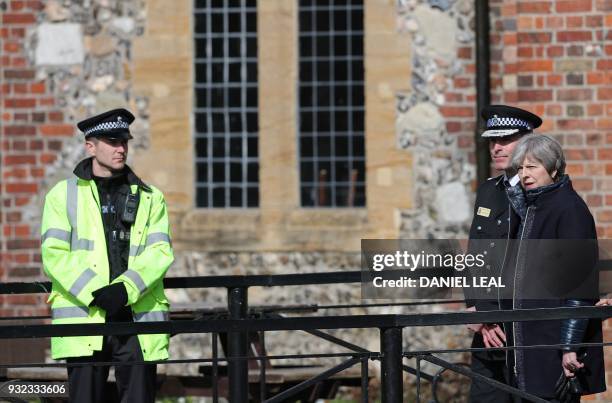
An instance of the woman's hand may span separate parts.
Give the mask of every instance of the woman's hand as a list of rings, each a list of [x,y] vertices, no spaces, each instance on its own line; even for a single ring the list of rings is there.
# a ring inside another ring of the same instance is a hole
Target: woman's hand
[[[564,352],[562,359],[562,366],[564,373],[566,377],[574,377],[577,370],[584,367],[584,364],[577,360],[577,354],[574,352]]]

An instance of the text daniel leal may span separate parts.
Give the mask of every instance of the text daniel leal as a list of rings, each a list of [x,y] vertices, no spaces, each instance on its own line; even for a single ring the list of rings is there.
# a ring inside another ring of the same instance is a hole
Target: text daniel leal
[[[456,287],[473,288],[486,288],[493,287],[506,288],[503,283],[501,277],[460,277],[451,276],[447,277],[419,277],[418,280],[415,278],[403,277],[393,280],[388,280],[381,277],[375,277],[373,280],[373,285],[378,288],[383,288],[387,287],[396,288],[408,288],[421,287],[425,288],[438,287],[452,288]]]

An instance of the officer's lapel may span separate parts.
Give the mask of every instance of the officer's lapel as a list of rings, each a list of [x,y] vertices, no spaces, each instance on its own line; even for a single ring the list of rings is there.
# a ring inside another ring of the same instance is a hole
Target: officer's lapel
[[[132,245],[141,245],[146,232],[145,228],[148,223],[150,213],[151,205],[151,192],[144,192],[138,189],[138,185],[131,185],[131,191],[134,192],[136,191],[140,192],[140,196],[138,209],[135,222],[131,232],[132,232],[132,237],[136,237],[135,242],[131,242]]]

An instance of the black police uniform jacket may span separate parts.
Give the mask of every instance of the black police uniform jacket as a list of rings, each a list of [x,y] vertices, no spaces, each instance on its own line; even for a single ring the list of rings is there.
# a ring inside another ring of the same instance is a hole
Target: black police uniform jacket
[[[484,268],[475,268],[471,275],[493,277],[499,276],[501,272],[508,253],[508,238],[515,233],[520,221],[519,217],[512,209],[505,191],[504,174],[490,179],[479,186],[476,197],[473,220],[471,226],[469,236],[468,252],[472,254],[483,254]],[[501,309],[498,292],[496,289],[485,289],[465,288],[466,305],[470,307],[475,306],[478,311],[489,311]],[[500,360],[506,359],[506,354],[502,351],[491,351],[483,353],[477,353],[484,358]],[[485,347],[480,333],[475,333],[471,347],[476,348]]]
[[[501,300],[502,308],[509,309],[553,308],[567,306],[560,291],[569,284],[586,284],[579,297],[584,299],[588,295],[592,297],[592,306],[596,302],[598,293],[598,274],[596,270],[598,255],[596,230],[593,218],[586,204],[572,188],[571,181],[566,177],[560,185],[527,201],[527,212],[512,250],[516,250],[508,260],[504,269],[504,281],[512,284],[512,300]],[[516,350],[510,357],[510,369],[515,375],[519,388],[533,394],[547,398],[554,396],[554,387],[562,372],[561,361],[563,352],[558,349]],[[559,344],[561,340],[562,320],[514,322],[506,332],[509,345],[524,346],[532,345]],[[585,394],[599,393],[606,390],[603,347],[589,347],[578,352],[586,350],[587,354],[584,360],[585,370],[579,378]],[[602,343],[601,319],[590,319],[582,343]],[[534,295],[542,295],[554,288],[560,298],[548,296],[535,299]],[[573,298],[575,291],[567,292],[566,298]]]

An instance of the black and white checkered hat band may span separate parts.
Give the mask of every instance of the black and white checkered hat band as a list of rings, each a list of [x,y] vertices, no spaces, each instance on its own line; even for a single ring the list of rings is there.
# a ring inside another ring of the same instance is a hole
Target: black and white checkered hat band
[[[487,120],[487,129],[504,128],[513,127],[519,127],[523,128],[527,130],[533,130],[532,125],[527,121],[518,118],[506,117],[498,118],[500,117],[494,117]]]
[[[120,121],[114,122],[104,122],[90,128],[85,131],[83,135],[88,136],[99,131],[104,131],[118,129],[128,129],[130,125],[126,122]]]

